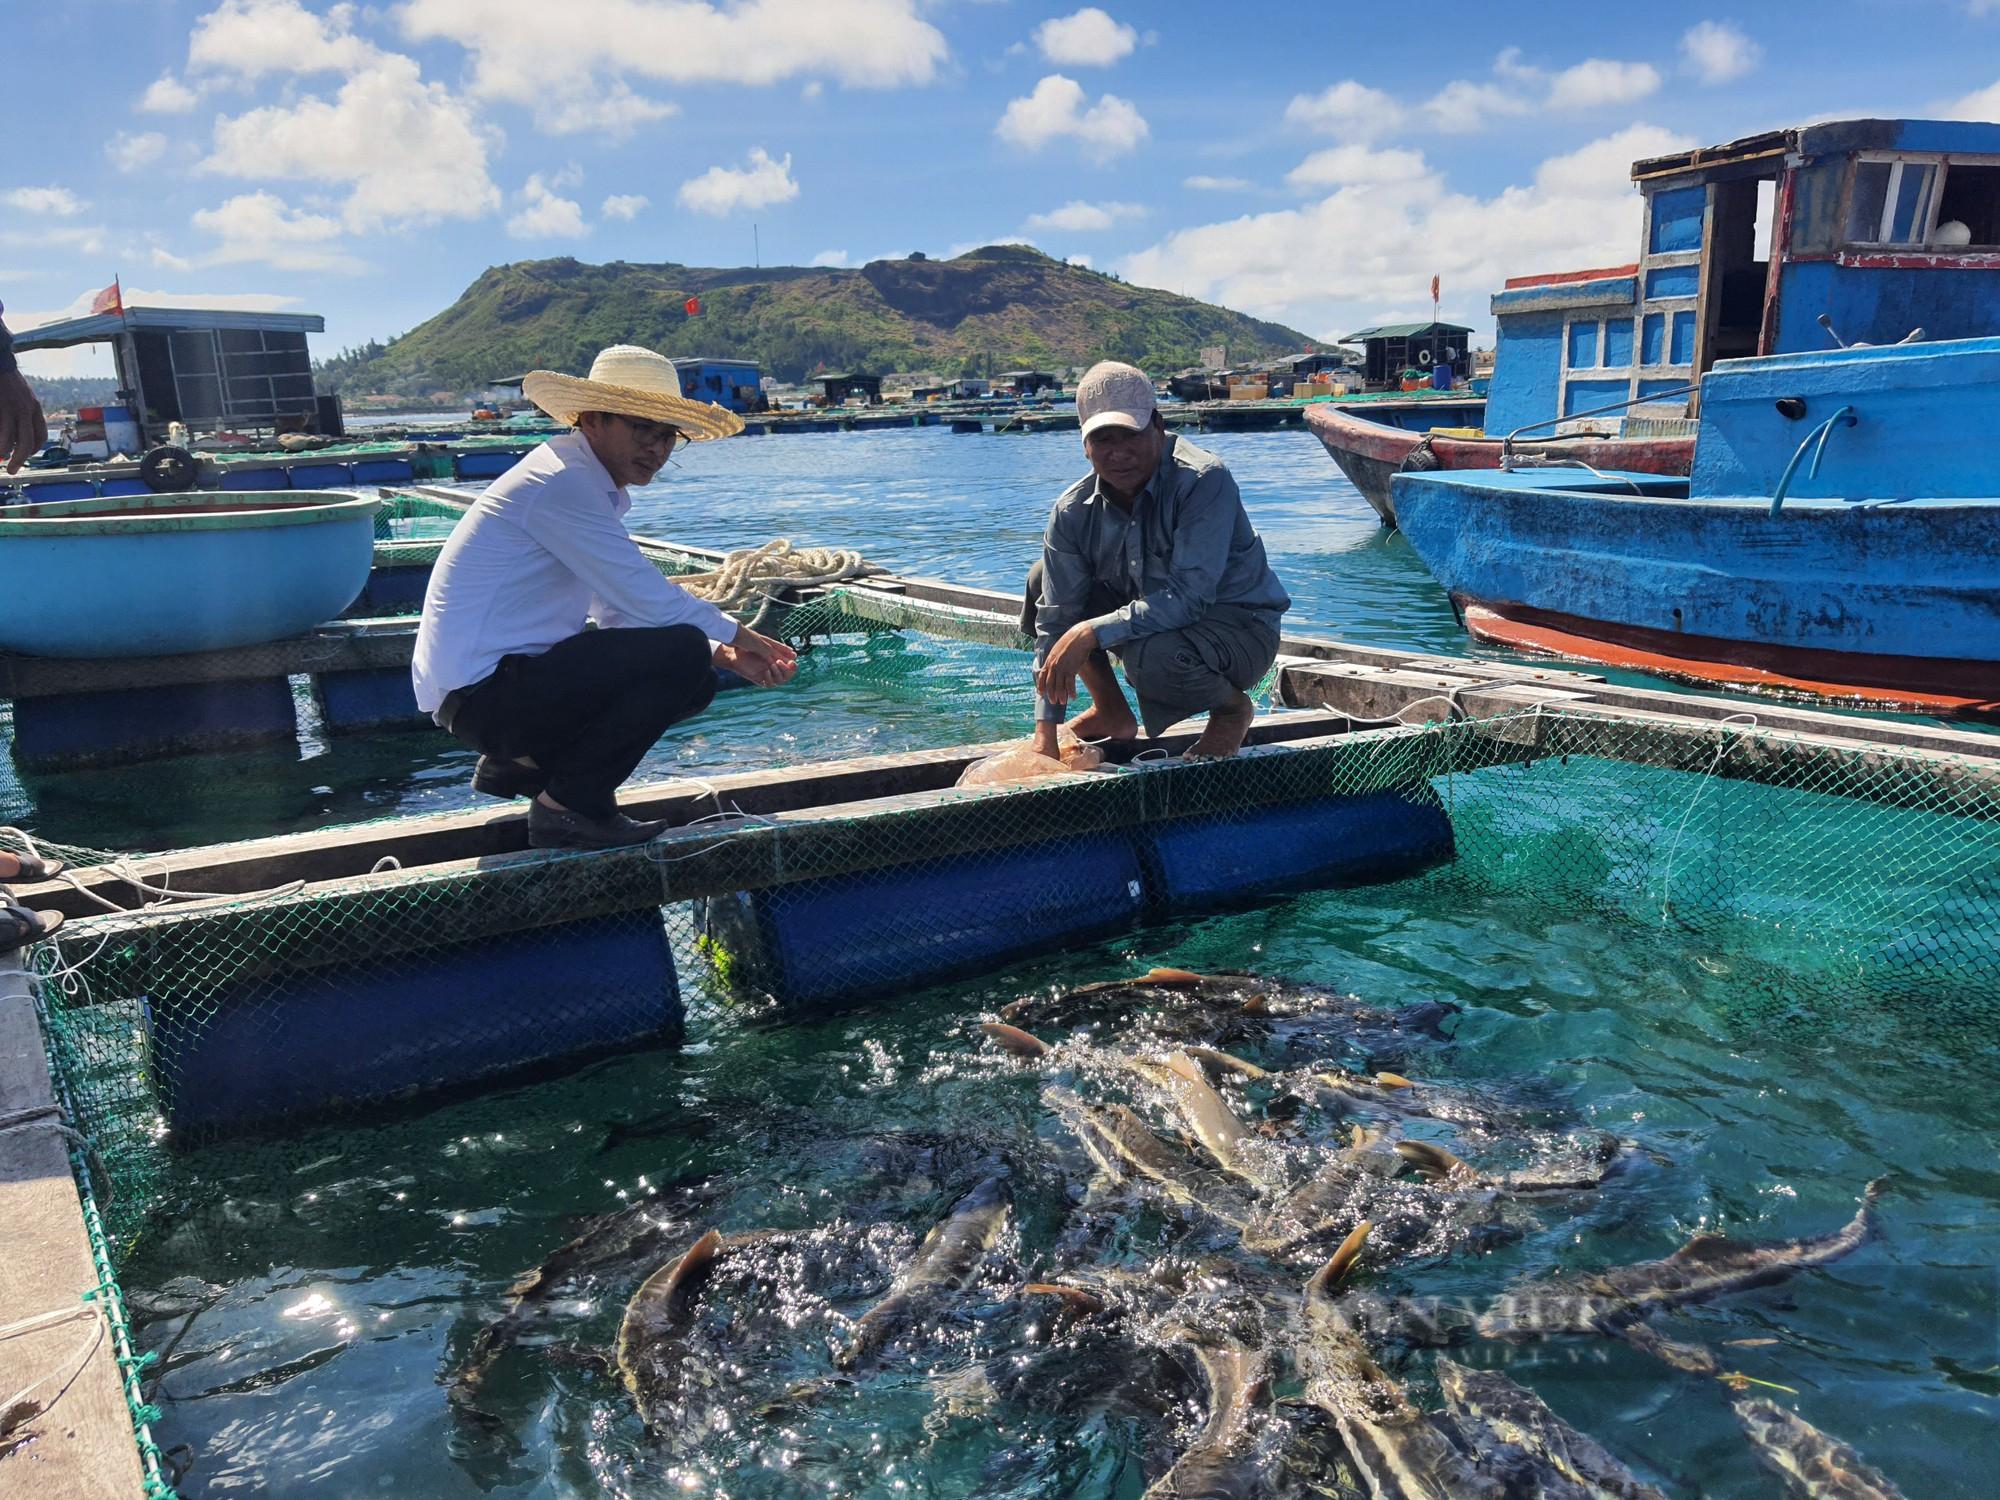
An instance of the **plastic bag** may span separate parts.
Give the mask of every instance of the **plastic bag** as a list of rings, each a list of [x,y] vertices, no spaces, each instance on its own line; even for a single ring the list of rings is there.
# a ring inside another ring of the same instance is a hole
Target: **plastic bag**
[[[982,758],[968,766],[955,784],[960,787],[1001,785],[1026,781],[1042,776],[1096,770],[1102,763],[1102,753],[1098,746],[1082,742],[1065,726],[1058,734],[1059,758],[1042,755],[1031,741]]]

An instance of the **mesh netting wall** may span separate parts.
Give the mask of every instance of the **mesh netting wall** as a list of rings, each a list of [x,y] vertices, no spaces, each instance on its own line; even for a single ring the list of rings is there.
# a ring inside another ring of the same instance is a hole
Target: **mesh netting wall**
[[[1484,921],[1532,926],[1589,911],[1632,932],[1694,936],[1715,961],[1741,967],[1760,1005],[1837,1004],[1856,997],[1922,1004],[1930,1014],[1989,1027],[2000,1000],[2000,774],[1989,763],[1725,726],[1553,711],[1268,746],[1225,763],[1153,764],[1011,788],[950,790],[957,764],[943,760],[930,788],[825,812],[742,818],[729,805],[641,850],[559,857],[524,855],[358,877],[264,896],[75,922],[42,953],[47,1034],[67,1092],[119,1191],[105,1209],[115,1244],[126,1250],[175,1188],[175,1152],[223,1115],[297,1131],[305,1116],[378,1118],[446,1074],[480,1084],[525,1057],[575,1058],[672,1041],[689,1009],[919,1002],[923,988],[1046,949],[1095,943],[1167,915],[1177,878],[1161,831],[1260,829],[1253,864],[1312,868],[1295,885],[1379,882]]]

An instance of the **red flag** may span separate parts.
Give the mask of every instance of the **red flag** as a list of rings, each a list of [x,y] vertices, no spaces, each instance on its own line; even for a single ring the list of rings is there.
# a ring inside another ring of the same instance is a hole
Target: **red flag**
[[[95,295],[90,306],[90,315],[113,314],[123,315],[122,292],[118,279],[114,277],[114,282]]]
[[[1440,296],[1440,278],[1435,274],[1431,279],[1431,284],[1430,288],[1432,301],[1436,304],[1439,300]]]
[[[689,296],[685,302],[684,307],[686,313],[690,318],[701,314],[701,305],[698,296]]]

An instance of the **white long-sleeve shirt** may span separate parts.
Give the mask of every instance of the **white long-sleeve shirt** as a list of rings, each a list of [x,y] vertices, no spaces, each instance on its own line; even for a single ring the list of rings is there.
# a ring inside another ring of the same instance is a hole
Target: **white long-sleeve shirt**
[[[448,693],[484,680],[507,654],[539,654],[583,630],[591,618],[601,627],[694,624],[715,644],[733,642],[739,627],[728,615],[667,580],[640,551],[621,521],[632,503],[628,492],[613,481],[582,432],[571,432],[537,447],[491,485],[454,528],[430,575],[411,668],[418,708],[434,715]]]

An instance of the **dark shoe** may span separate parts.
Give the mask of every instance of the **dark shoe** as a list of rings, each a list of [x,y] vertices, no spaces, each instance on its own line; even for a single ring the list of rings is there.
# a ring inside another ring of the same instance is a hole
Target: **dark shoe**
[[[637,821],[615,811],[610,818],[592,818],[573,811],[556,811],[538,800],[531,805],[528,820],[529,846],[541,849],[604,849],[634,846],[648,842],[667,829],[665,821]]]
[[[481,754],[477,763],[471,785],[475,791],[500,798],[535,797],[547,787],[548,773],[540,768],[525,766],[516,761],[495,758]]]
[[[50,936],[63,924],[64,916],[59,910],[31,910],[13,900],[10,894],[0,887],[0,954],[8,953]]]
[[[0,850],[0,881],[18,881],[29,884],[42,882],[53,878],[64,869],[64,862],[60,859],[31,854]]]

